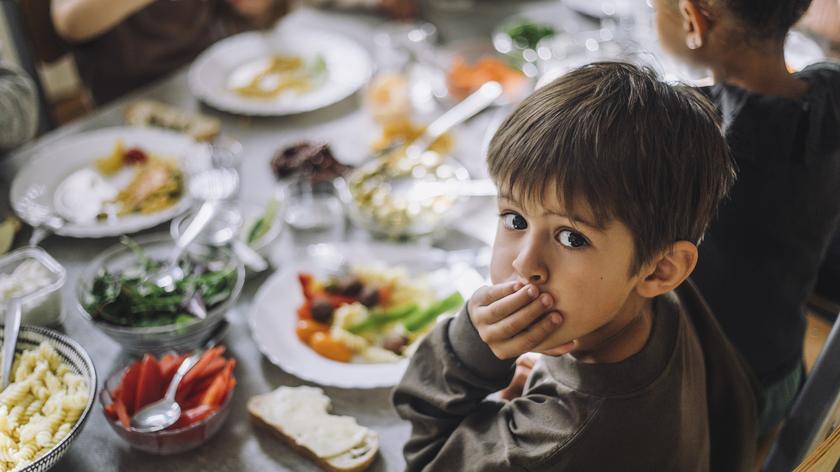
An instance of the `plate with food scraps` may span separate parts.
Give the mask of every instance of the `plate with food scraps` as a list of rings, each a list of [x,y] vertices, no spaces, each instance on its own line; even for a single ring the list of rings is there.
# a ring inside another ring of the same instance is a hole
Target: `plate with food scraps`
[[[17,175],[11,186],[10,201],[17,214],[30,225],[37,226],[48,220],[57,220],[61,222],[50,229],[59,235],[83,238],[109,237],[137,232],[165,222],[189,208],[191,202],[186,189],[191,168],[210,161],[207,147],[182,134],[164,130],[126,127],[114,127],[79,134],[49,142],[33,151],[30,161]]]
[[[238,114],[264,116],[288,115],[315,110],[334,104],[349,96],[367,83],[372,71],[372,63],[366,51],[350,39],[330,32],[281,28],[271,32],[250,32],[236,35],[217,43],[197,58],[189,70],[189,86],[195,96],[209,105],[221,110]]]
[[[400,380],[411,356],[423,338],[441,320],[458,312],[472,292],[484,283],[483,277],[466,262],[458,262],[446,251],[431,248],[383,243],[348,243],[312,245],[302,257],[292,260],[267,280],[259,290],[249,313],[249,325],[257,345],[270,361],[288,373],[322,385],[344,388],[376,388],[393,386]]]

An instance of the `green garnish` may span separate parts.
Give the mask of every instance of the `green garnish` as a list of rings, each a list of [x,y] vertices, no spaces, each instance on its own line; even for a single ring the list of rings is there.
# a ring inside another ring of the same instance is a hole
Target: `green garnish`
[[[162,262],[149,258],[138,244],[129,238],[123,238],[121,242],[135,253],[138,263],[136,267],[121,273],[116,273],[103,270],[94,279],[89,292],[85,295],[83,303],[85,309],[96,320],[123,327],[153,327],[171,325],[183,325],[193,321],[197,317],[187,312],[186,306],[189,298],[194,293],[201,297],[208,311],[213,309],[231,296],[236,282],[236,267],[227,266],[219,270],[211,270],[207,267],[187,260],[182,260],[180,266],[186,275],[183,279],[177,281],[175,291],[168,292],[158,286],[152,281],[144,280],[147,274],[153,272],[161,266]]]
[[[531,22],[527,20],[520,20],[520,21],[506,28],[505,31],[519,48],[526,48],[535,49],[540,40],[547,37],[553,36],[557,33],[553,27],[546,25]]]
[[[259,219],[256,220],[251,227],[248,232],[245,244],[252,245],[264,236],[265,236],[274,223],[276,216],[278,203],[276,199],[272,198],[267,204],[264,212]]]
[[[464,303],[464,299],[459,292],[454,292],[446,298],[436,301],[423,310],[417,311],[408,316],[402,320],[403,325],[407,330],[411,332],[419,330],[433,321],[442,314],[455,309]]]

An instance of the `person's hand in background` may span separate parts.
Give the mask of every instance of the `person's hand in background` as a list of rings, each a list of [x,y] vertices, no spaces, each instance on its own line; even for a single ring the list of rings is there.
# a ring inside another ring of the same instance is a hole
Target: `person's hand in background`
[[[226,0],[232,9],[241,16],[249,20],[256,26],[260,28],[270,27],[286,11],[286,0]]]
[[[418,14],[418,8],[416,0],[381,0],[381,8],[385,13],[394,18],[401,19],[410,19],[415,18]]]

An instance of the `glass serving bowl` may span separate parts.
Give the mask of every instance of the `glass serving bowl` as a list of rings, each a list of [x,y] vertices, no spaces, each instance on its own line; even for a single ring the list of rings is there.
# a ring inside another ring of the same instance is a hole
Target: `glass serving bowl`
[[[283,221],[286,209],[285,192],[284,188],[278,188],[275,192],[275,209],[273,217],[268,222],[268,226],[263,235],[248,244],[249,233],[257,222],[265,216],[269,201],[260,204],[249,201],[243,201],[231,202],[218,210],[217,214],[202,234],[198,236],[195,243],[190,249],[191,253],[200,257],[207,257],[217,247],[209,243],[207,238],[215,232],[231,227],[234,231],[234,237],[251,248],[268,261],[270,261],[272,247],[279,238],[284,228]],[[177,239],[195,215],[194,211],[175,218],[170,224],[170,234],[173,239]],[[254,275],[246,266],[246,276]],[[231,247],[229,242],[226,246]]]
[[[0,317],[5,316],[6,306],[5,302],[9,300],[13,294],[20,296],[22,291],[24,295],[22,302],[22,323],[36,325],[55,325],[61,323],[63,314],[61,291],[66,279],[66,269],[45,251],[39,247],[25,247],[8,253],[0,258],[0,278],[12,277],[15,272],[21,265],[34,262],[43,268],[42,284],[35,289],[20,287],[16,288],[14,283],[10,284],[0,284]]]
[[[151,327],[125,327],[94,319],[84,306],[84,300],[88,297],[95,277],[104,269],[117,274],[136,267],[137,257],[130,248],[122,244],[117,244],[106,250],[92,261],[79,277],[76,289],[76,305],[80,314],[86,319],[130,353],[142,354],[147,352],[160,353],[172,350],[188,350],[198,347],[224,318],[226,313],[235,303],[239,296],[244,283],[245,273],[242,264],[228,248],[221,248],[207,256],[213,259],[202,259],[202,256],[187,251],[183,257],[189,257],[198,262],[221,262],[227,267],[234,267],[235,279],[230,296],[208,311],[204,319],[195,318],[185,323]],[[174,244],[169,235],[160,233],[133,239],[150,258],[161,260],[167,259]]]
[[[123,426],[120,422],[109,417],[104,410],[105,406],[113,402],[113,393],[117,387],[127,367],[126,366],[109,376],[99,394],[100,403],[105,420],[116,434],[134,448],[148,453],[162,455],[174,454],[190,450],[200,446],[206,442],[220,430],[230,412],[235,388],[229,393],[217,411],[203,420],[185,427],[149,433],[142,433]]]
[[[377,236],[393,239],[403,239],[428,235],[457,218],[461,214],[463,197],[446,193],[427,195],[410,190],[415,182],[434,183],[454,183],[468,181],[470,176],[466,168],[453,158],[427,150],[415,161],[404,157],[395,159],[390,156],[371,160],[358,167],[344,180],[338,179],[336,183],[340,197],[352,222],[362,228]],[[409,190],[401,192],[400,188]]]

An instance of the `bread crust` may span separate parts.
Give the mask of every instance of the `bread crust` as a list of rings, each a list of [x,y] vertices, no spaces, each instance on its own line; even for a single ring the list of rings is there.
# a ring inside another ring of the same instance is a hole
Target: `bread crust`
[[[348,452],[328,460],[318,457],[314,452],[296,442],[293,438],[265,420],[260,414],[260,403],[267,400],[259,397],[254,397],[249,400],[247,407],[253,422],[270,432],[288,446],[315,463],[322,469],[328,472],[361,472],[367,469],[377,457],[379,447],[377,434],[369,429],[364,443],[370,447],[362,456],[356,458],[347,457]],[[344,466],[339,463],[345,460],[352,462],[349,466]]]

